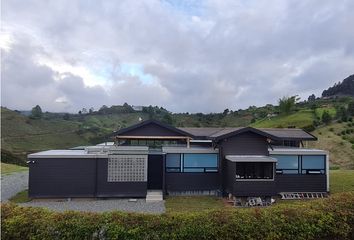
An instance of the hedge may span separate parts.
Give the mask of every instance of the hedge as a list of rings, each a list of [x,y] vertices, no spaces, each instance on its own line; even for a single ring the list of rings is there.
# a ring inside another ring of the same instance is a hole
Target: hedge
[[[291,202],[287,204],[277,204],[271,207],[240,209],[228,208],[216,211],[205,211],[197,213],[181,213],[156,215],[148,214],[137,214],[117,212],[104,213],[100,214],[69,211],[63,213],[59,213],[40,208],[23,207],[13,204],[1,204],[2,239],[111,239],[273,239],[354,239],[354,192],[336,194],[326,199],[309,201]]]

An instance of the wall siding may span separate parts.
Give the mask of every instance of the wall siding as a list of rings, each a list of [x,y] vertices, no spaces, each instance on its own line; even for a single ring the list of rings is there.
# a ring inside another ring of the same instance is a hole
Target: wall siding
[[[226,155],[269,155],[268,149],[268,145],[266,141],[266,138],[257,134],[250,132],[246,132],[223,140],[222,139],[220,143],[223,153],[224,157]]]
[[[99,197],[145,197],[147,192],[147,182],[107,182],[107,175],[108,159],[98,159],[97,166],[97,191],[96,195]]]
[[[160,126],[156,124],[152,123],[151,124],[145,125],[136,129],[126,132],[120,136],[181,136],[182,134],[176,132]]]
[[[326,186],[326,175],[299,175],[293,174],[295,175],[289,174],[285,175],[277,174],[276,177],[276,189],[278,193],[281,192],[293,192],[297,191],[302,192],[325,192],[327,191]]]
[[[220,173],[165,173],[165,177],[166,191],[182,191],[203,190],[217,190],[221,188]]]
[[[71,159],[67,158],[59,159],[39,159],[30,159],[36,162],[29,165],[29,197],[93,197],[95,194],[96,159]]]

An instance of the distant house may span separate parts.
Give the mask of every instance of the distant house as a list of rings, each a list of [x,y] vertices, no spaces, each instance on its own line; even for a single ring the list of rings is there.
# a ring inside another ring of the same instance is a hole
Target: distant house
[[[329,191],[329,160],[328,153],[322,150],[302,148],[303,142],[318,140],[314,136],[300,129],[258,129],[250,127],[230,128],[178,128],[152,120],[148,120],[118,131],[111,134],[116,144],[110,143],[87,147],[83,150],[53,150],[36,153],[29,155],[29,194],[32,198],[65,197],[146,197],[152,191],[158,190],[163,195],[211,195],[244,197],[255,196],[272,196],[282,193],[325,193]]]
[[[143,110],[143,106],[136,106],[132,105],[133,110],[138,111],[138,112]]]

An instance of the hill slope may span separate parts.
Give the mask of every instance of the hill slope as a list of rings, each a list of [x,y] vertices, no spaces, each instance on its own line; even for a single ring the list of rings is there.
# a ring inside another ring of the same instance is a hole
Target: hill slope
[[[343,80],[343,81],[336,84],[332,87],[328,88],[328,89],[323,91],[322,96],[323,97],[344,96],[342,95],[353,96],[354,96],[354,75],[351,75]]]

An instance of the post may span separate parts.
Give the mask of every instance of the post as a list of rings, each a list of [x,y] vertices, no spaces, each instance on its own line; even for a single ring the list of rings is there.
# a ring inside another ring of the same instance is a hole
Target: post
[[[185,139],[187,140],[187,148],[190,148],[190,138]]]

